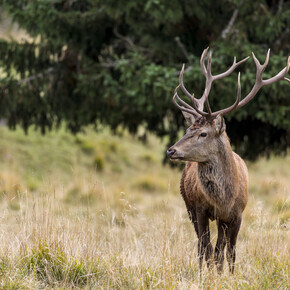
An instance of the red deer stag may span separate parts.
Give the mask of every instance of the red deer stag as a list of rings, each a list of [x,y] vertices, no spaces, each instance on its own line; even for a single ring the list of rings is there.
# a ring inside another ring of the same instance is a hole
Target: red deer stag
[[[287,66],[275,76],[264,81],[262,75],[269,61],[270,49],[267,54],[265,62],[262,66],[254,54],[252,54],[257,69],[255,84],[247,96],[241,101],[240,72],[238,76],[237,99],[232,106],[215,112],[211,111],[208,96],[213,82],[229,75],[242,63],[246,61],[249,57],[237,62],[235,57],[233,64],[226,72],[216,75],[211,74],[211,52],[205,67],[205,59],[209,48],[203,51],[200,61],[202,71],[206,79],[205,89],[201,98],[197,99],[187,91],[183,83],[184,65],[181,70],[179,78],[179,84],[175,90],[173,99],[175,104],[182,112],[187,122],[191,124],[186,133],[179,141],[166,151],[171,160],[175,159],[187,161],[181,177],[180,190],[198,238],[198,250],[199,266],[201,271],[204,254],[208,267],[210,266],[213,249],[210,241],[209,220],[217,220],[218,235],[214,253],[214,260],[219,273],[223,270],[224,250],[227,244],[227,258],[230,272],[233,273],[236,254],[235,250],[236,242],[242,219],[242,213],[246,206],[248,197],[248,174],[246,165],[239,155],[232,151],[229,139],[226,133],[226,125],[222,116],[244,106],[254,97],[261,87],[283,80],[290,81],[286,77],[290,64],[290,56],[288,59]],[[181,99],[177,92],[179,87],[191,101],[192,106]],[[202,110],[205,102],[206,111]]]

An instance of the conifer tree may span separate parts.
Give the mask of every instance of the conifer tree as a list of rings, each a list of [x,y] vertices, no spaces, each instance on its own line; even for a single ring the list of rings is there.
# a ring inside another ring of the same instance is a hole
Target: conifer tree
[[[0,4],[20,27],[26,30],[33,40],[20,42],[0,40],[0,65],[2,70],[0,104],[0,117],[6,118],[11,129],[20,124],[26,131],[32,124],[44,132],[64,122],[74,134],[87,124],[105,124],[114,130],[119,126],[126,128],[132,133],[136,133],[139,125],[161,137],[168,136],[171,144],[177,137],[178,131],[185,128],[182,115],[172,104],[173,92],[178,83],[178,76],[182,63],[186,64],[187,70],[185,77],[186,84],[199,98],[204,88],[204,79],[199,64],[200,55],[205,47],[210,46],[213,51],[212,73],[224,71],[231,65],[234,55],[240,60],[254,51],[260,60],[264,61],[267,49],[271,47],[271,60],[264,77],[273,76],[285,66],[289,51],[290,3],[279,0],[266,1],[236,0],[170,0],[117,1],[109,0],[0,0]],[[236,150],[245,157],[253,159],[262,154],[285,152],[290,143],[290,107],[289,84],[281,82],[272,86],[263,88],[261,93],[245,108],[229,115],[226,119],[228,133]],[[214,111],[232,104],[236,94],[237,77],[236,75],[216,83],[210,96]],[[255,65],[251,59],[240,67],[243,96],[248,93],[255,79]]]

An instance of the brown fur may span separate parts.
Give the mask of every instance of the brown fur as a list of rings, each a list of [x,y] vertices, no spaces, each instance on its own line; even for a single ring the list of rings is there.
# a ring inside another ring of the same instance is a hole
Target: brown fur
[[[237,62],[235,57],[233,64],[227,71],[217,75],[211,75],[211,60],[212,56],[210,52],[206,66],[205,61],[209,47],[203,51],[200,61],[202,71],[206,79],[205,89],[201,98],[197,99],[187,91],[182,80],[185,69],[185,64],[181,69],[179,77],[179,85],[175,88],[173,99],[174,103],[182,112],[187,122],[191,124],[183,138],[167,150],[167,155],[172,159],[188,161],[183,172],[180,187],[186,206],[198,236],[198,254],[201,268],[204,255],[209,267],[213,250],[210,240],[209,225],[209,220],[217,219],[218,233],[217,242],[214,253],[214,258],[218,271],[223,271],[224,249],[227,244],[227,258],[231,273],[234,273],[235,253],[235,246],[242,219],[242,213],[247,203],[248,195],[248,175],[246,166],[242,159],[232,151],[228,138],[225,132],[225,126],[223,116],[245,105],[254,97],[261,87],[283,80],[290,81],[286,78],[290,65],[290,58],[288,58],[287,66],[275,76],[263,81],[263,73],[269,62],[270,52],[269,48],[264,64],[260,63],[256,56],[252,53],[257,70],[255,83],[249,94],[241,100],[240,72],[238,76],[238,86],[236,102],[230,107],[212,113],[208,98],[213,82],[231,74],[233,70],[248,59],[249,57]],[[179,88],[192,102],[192,106],[183,101],[178,95]],[[205,103],[207,112],[202,111]]]
[[[227,243],[227,257],[229,264],[230,270],[233,274],[234,269],[235,255],[235,245],[242,218],[242,213],[247,203],[248,195],[248,175],[246,166],[244,162],[237,154],[232,151],[229,140],[226,134],[223,119],[219,119],[220,124],[216,120],[209,122],[197,122],[188,129],[187,134],[170,149],[177,151],[171,157],[175,159],[189,160],[196,159],[200,162],[187,161],[181,177],[180,190],[199,239],[198,252],[201,267],[204,254],[209,267],[213,250],[210,241],[209,224],[209,220],[217,220],[218,232],[218,237],[214,255],[216,265],[219,272],[223,269],[224,249]],[[207,140],[203,140],[203,137],[199,137],[202,132],[207,132]],[[187,156],[188,148],[195,148],[190,152]]]

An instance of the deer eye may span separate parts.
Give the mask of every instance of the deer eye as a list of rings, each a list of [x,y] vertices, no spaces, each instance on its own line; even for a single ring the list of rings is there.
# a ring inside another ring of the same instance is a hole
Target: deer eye
[[[202,137],[206,137],[207,135],[208,134],[204,132],[199,135]]]

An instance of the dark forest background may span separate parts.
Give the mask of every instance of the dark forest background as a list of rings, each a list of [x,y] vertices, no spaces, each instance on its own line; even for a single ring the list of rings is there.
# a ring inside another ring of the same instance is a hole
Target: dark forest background
[[[182,63],[186,63],[185,83],[190,92],[194,92],[196,97],[201,97],[205,82],[199,63],[201,52],[209,45],[213,52],[212,71],[216,74],[226,70],[232,63],[234,55],[239,60],[254,52],[260,61],[264,62],[267,50],[271,49],[270,62],[264,74],[266,79],[278,73],[286,64],[290,46],[290,1],[276,1],[224,0],[220,1],[184,0],[134,0],[122,1],[76,0],[56,1],[34,0],[8,1],[0,0],[1,8],[23,29],[30,35],[30,39],[22,41],[0,39],[1,88],[0,93],[0,117],[6,120],[11,129],[19,125],[26,131],[32,125],[44,132],[55,129],[63,122],[73,134],[88,125],[107,125],[114,131],[120,126],[135,134],[141,125],[147,132],[152,132],[162,138],[167,137],[170,144],[177,139],[178,132],[184,129],[184,118],[172,102],[173,92],[178,83],[178,77]],[[290,107],[289,84],[282,81],[263,89],[247,106],[226,116],[227,131],[234,149],[245,158],[254,159],[261,155],[286,152],[290,142]],[[237,82],[237,71],[229,77],[214,84],[210,97],[211,109],[216,110],[230,105],[235,101]],[[256,67],[251,57],[241,68],[242,98],[251,90],[255,80]]]

